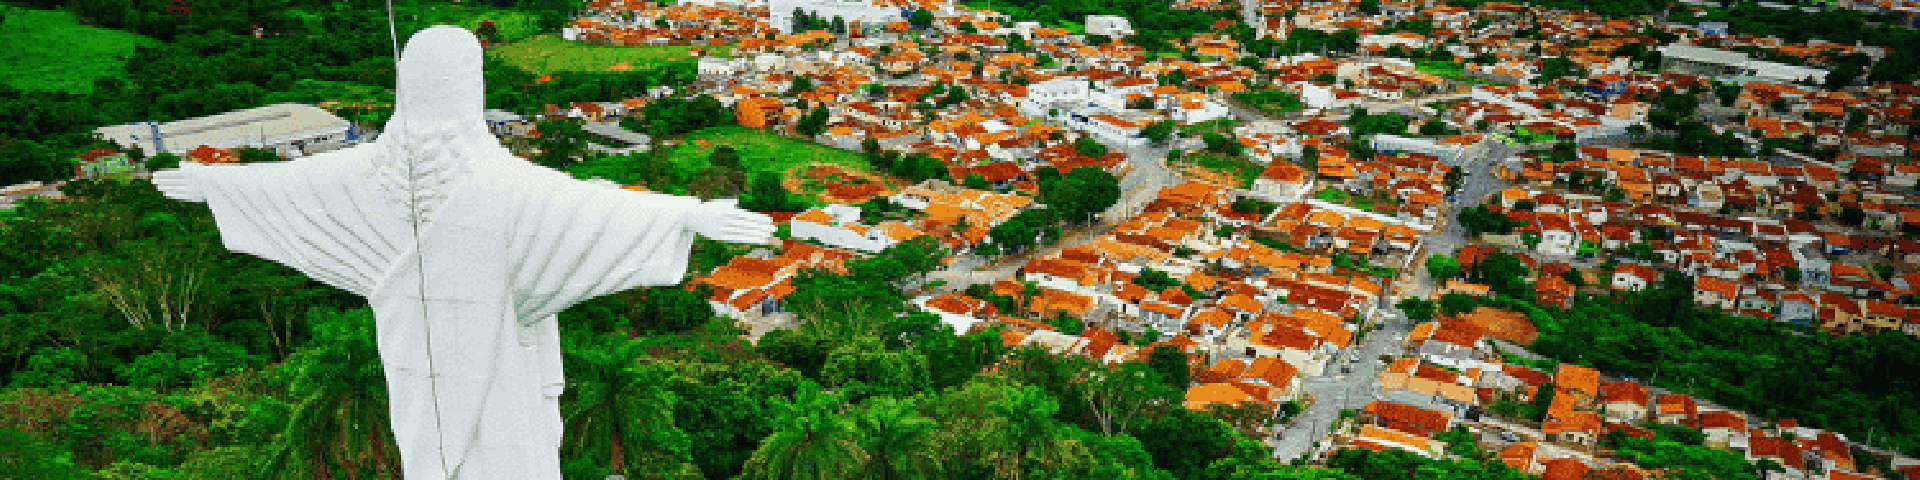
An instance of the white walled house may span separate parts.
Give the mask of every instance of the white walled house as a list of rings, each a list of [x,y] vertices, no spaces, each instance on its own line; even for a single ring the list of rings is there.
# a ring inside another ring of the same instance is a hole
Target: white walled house
[[[1349,108],[1362,100],[1357,96],[1342,98],[1333,86],[1323,86],[1310,82],[1303,85],[1301,97],[1302,101],[1307,104],[1309,108],[1325,110]]]
[[[1027,86],[1027,96],[1022,101],[1043,104],[1057,101],[1078,102],[1090,102],[1091,82],[1077,77],[1062,77],[1034,83]]]
[[[1631,263],[1623,263],[1615,272],[1610,283],[1615,289],[1636,290],[1644,290],[1651,283],[1659,280],[1659,274],[1648,267]]]
[[[1232,113],[1227,106],[1211,99],[1203,99],[1197,102],[1186,102],[1168,106],[1171,119],[1177,121],[1191,124],[1204,122],[1228,116]]]
[[[824,209],[815,208],[794,217],[790,222],[792,236],[799,239],[814,239],[828,245],[871,252],[878,252],[896,243],[896,240],[886,235],[881,228],[858,224],[860,208],[844,205],[830,205]]]
[[[1104,142],[1129,146],[1143,146],[1147,141],[1141,132],[1147,122],[1126,120],[1108,113],[1076,113],[1064,112],[1059,116],[1066,117],[1066,124],[1075,129],[1091,132]]]
[[[743,70],[741,63],[733,59],[710,57],[704,57],[696,60],[696,71],[701,80],[713,80],[735,76],[737,71]]]
[[[1427,48],[1428,41],[1425,37],[1415,35],[1407,36],[1392,34],[1384,35],[1364,35],[1358,41],[1361,46],[1377,46],[1384,49],[1397,45],[1410,50]]]
[[[1021,36],[1023,41],[1033,42],[1033,32],[1035,29],[1044,28],[1039,22],[1018,22],[1013,25],[1014,32]]]
[[[1122,37],[1134,34],[1134,30],[1127,18],[1119,16],[1103,15],[1088,15],[1084,23],[1086,35],[1102,35]]]

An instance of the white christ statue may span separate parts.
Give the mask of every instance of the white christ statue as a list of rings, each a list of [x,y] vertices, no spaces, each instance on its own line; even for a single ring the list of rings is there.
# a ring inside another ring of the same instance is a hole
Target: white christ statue
[[[377,141],[289,162],[245,165],[189,164],[155,173],[152,180],[171,199],[209,203],[225,248],[284,264],[316,279],[368,299],[376,318],[377,343],[387,384],[392,426],[407,480],[471,479],[558,480],[562,425],[558,400],[564,386],[556,313],[580,301],[640,286],[679,284],[694,235],[735,243],[772,243],[774,227],[767,216],[737,208],[736,203],[640,192],[582,181],[513,156],[486,130],[483,118],[482,50],[475,36],[458,27],[438,25],[412,35],[399,62],[396,112]]]

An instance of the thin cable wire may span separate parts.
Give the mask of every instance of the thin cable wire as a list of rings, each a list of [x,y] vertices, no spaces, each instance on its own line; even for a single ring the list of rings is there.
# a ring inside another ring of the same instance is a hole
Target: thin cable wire
[[[427,310],[429,306],[424,295],[426,291],[424,251],[420,251],[420,229],[423,218],[420,214],[415,187],[418,177],[415,169],[417,152],[410,143],[405,146],[408,155],[401,157],[394,154],[395,142],[387,142],[389,157],[386,161],[406,161],[406,203],[413,232],[415,255],[423,325],[425,330],[428,382],[432,401],[437,445],[435,449],[438,453],[443,475],[450,474],[447,464],[444,437],[437,391],[437,371],[434,365],[431,326],[432,322]],[[401,58],[397,42],[397,33],[392,0],[387,0],[386,4],[389,20],[390,40],[393,45],[396,78],[401,74],[398,64]],[[400,115],[401,127],[409,136],[416,133],[406,115]],[[395,114],[400,114],[399,109],[404,102],[403,98],[395,98]],[[412,92],[417,95],[425,92]]]

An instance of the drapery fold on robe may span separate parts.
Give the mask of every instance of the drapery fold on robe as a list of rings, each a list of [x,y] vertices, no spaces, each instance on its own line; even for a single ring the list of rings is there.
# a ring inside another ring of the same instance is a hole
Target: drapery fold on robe
[[[206,195],[227,248],[282,263],[325,283],[367,298],[374,309],[394,428],[409,478],[437,478],[482,472],[489,477],[540,479],[558,472],[557,451],[561,436],[557,398],[564,386],[556,321],[557,313],[582,300],[639,286],[677,284],[684,274],[694,233],[684,228],[697,199],[632,191],[575,181],[563,173],[513,160],[476,160],[431,221],[414,229],[402,205],[376,198],[362,175],[376,156],[355,147],[288,163],[196,167],[193,182]]]

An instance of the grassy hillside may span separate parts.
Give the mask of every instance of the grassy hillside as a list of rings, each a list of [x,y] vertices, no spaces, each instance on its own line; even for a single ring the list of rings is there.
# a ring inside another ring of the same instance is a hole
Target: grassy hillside
[[[110,76],[125,79],[123,66],[138,45],[158,46],[160,41],[132,33],[81,25],[72,13],[1,6],[13,9],[0,29],[0,61],[0,82],[23,90],[62,91],[78,94],[92,93],[94,79]]]
[[[766,172],[781,173],[798,166],[817,162],[837,164],[853,170],[872,173],[876,170],[857,152],[842,150],[817,143],[795,139],[756,128],[732,125],[708,128],[688,134],[685,139],[675,146],[670,157],[675,165],[690,165],[693,170],[710,166],[707,159],[717,147],[732,146],[739,155],[741,163],[749,172]],[[707,142],[703,147],[701,140]]]
[[[563,40],[556,34],[541,34],[489,50],[488,55],[493,60],[506,62],[533,73],[542,75],[569,71],[604,72],[612,65],[624,62],[636,69],[648,69],[670,62],[687,60],[691,46],[627,46],[623,47],[591,45]],[[730,46],[706,47],[717,56],[727,56],[730,52]]]

